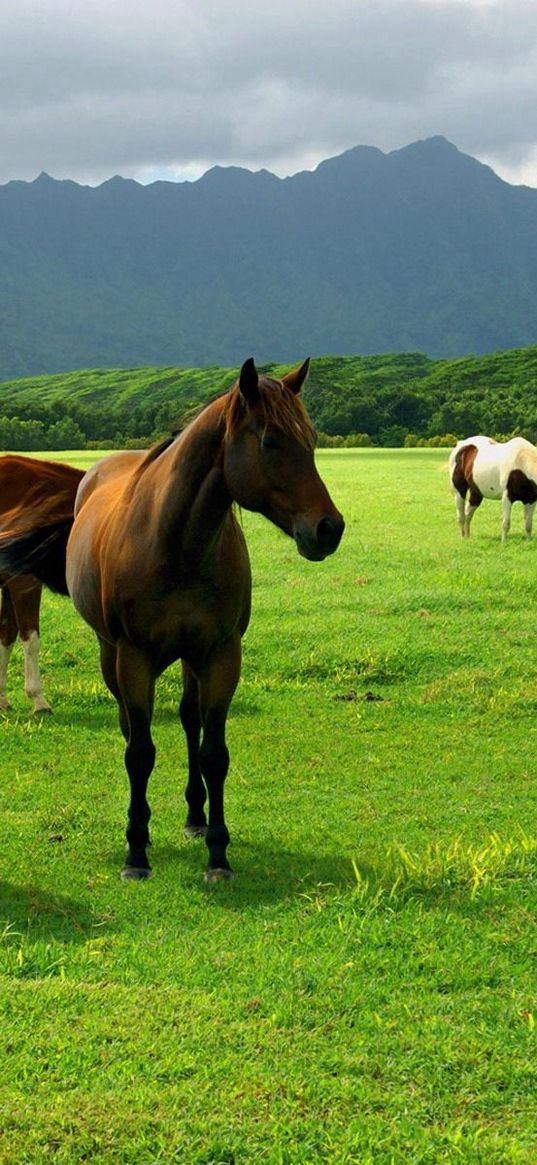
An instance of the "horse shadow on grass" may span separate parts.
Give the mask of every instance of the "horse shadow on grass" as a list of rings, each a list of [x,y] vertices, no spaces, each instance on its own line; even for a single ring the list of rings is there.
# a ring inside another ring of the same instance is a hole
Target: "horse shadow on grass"
[[[431,884],[427,880],[405,883],[386,861],[371,854],[354,857],[344,853],[315,853],[278,847],[268,838],[260,854],[258,844],[240,838],[230,854],[234,875],[232,880],[211,884],[205,883],[203,876],[207,857],[203,840],[156,846],[150,855],[155,881],[180,883],[185,891],[194,897],[209,896],[217,909],[239,913],[252,907],[262,909],[279,902],[304,901],[354,900],[358,911],[396,913],[419,905],[419,909],[428,912],[442,911],[465,918],[476,918],[489,908],[492,900],[497,905],[511,897],[514,889],[507,873],[500,871],[477,891],[469,882],[455,879],[448,873],[438,875]],[[121,855],[117,852],[108,859],[118,868],[121,863]]]
[[[208,884],[203,880],[208,855],[203,839],[153,846],[149,854],[154,881],[180,883],[184,889],[195,894],[209,895],[225,908],[240,911],[247,907],[257,906],[261,908],[269,904],[301,897],[323,890],[331,893],[346,892],[352,887],[354,879],[352,862],[343,855],[331,854],[317,854],[280,848],[265,843],[261,852],[256,844],[241,839],[231,846],[229,855],[234,877],[229,881]],[[109,855],[108,865],[120,869],[123,853],[117,850]]]
[[[67,942],[86,942],[94,924],[94,917],[88,905],[76,899],[60,894],[52,894],[33,884],[19,884],[0,879],[0,936],[8,937],[31,933],[33,938],[39,937]]]

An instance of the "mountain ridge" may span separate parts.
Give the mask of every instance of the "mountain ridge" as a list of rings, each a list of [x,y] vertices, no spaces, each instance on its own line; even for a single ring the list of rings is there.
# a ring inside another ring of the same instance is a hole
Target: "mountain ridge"
[[[145,190],[155,186],[192,187],[202,182],[210,175],[243,174],[253,178],[265,175],[279,183],[288,183],[304,175],[312,176],[327,169],[355,158],[384,160],[407,158],[420,154],[427,157],[454,156],[464,159],[474,167],[487,171],[500,183],[518,189],[522,185],[526,189],[535,189],[523,184],[512,184],[502,178],[488,165],[465,153],[442,134],[435,134],[389,151],[384,151],[375,146],[360,144],[350,147],[339,154],[323,159],[312,169],[299,170],[292,174],[280,177],[264,167],[257,170],[249,170],[246,166],[214,164],[196,179],[173,180],[160,178],[146,184],[116,173],[94,185],[80,183],[70,178],[58,179],[43,170],[33,179],[12,179],[0,185],[0,190],[11,185],[38,186],[47,183],[64,184],[90,190],[97,190],[112,183],[131,185]]]
[[[422,350],[435,358],[521,347],[537,342],[537,189],[512,186],[438,134],[387,153],[370,146],[356,146],[310,170],[281,179],[267,171],[215,166],[193,182],[143,184],[115,175],[94,188],[42,173],[31,182],[12,181],[0,187],[0,380],[85,367],[145,364],[232,365],[253,351],[260,361],[294,362],[300,356]]]

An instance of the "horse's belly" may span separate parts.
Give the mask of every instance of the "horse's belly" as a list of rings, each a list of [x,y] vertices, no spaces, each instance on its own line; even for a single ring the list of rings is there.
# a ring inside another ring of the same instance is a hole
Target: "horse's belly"
[[[503,491],[498,467],[494,467],[485,465],[479,465],[479,457],[475,460],[472,476],[474,484],[484,498],[494,500],[501,500]]]
[[[92,523],[88,519],[87,512],[83,508],[76,518],[68,541],[66,559],[66,578],[68,590],[76,610],[98,635],[106,635],[107,631],[104,607],[100,559],[95,550]]]
[[[66,575],[68,590],[76,610],[90,627],[99,635],[106,635],[106,629],[103,617],[103,607],[100,598],[100,579],[95,562],[88,556],[86,561],[81,562],[73,555],[71,561],[68,560]]]

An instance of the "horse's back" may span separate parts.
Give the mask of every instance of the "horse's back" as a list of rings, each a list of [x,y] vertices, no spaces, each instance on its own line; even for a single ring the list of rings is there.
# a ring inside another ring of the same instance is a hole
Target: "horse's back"
[[[75,517],[77,517],[83,507],[91,496],[98,488],[107,487],[117,494],[121,481],[132,473],[140,464],[146,454],[145,451],[133,450],[126,450],[111,454],[97,461],[86,474],[78,490],[75,505]]]
[[[506,442],[499,442],[479,447],[476,462],[483,466],[497,466],[501,476],[509,472],[511,467],[516,465],[521,456],[527,453],[535,453],[535,447],[523,437],[515,437]]]
[[[141,470],[149,456],[147,451],[129,450],[112,454],[98,461],[86,475],[78,491],[75,507],[75,519],[69,542],[69,572],[72,577],[85,569],[90,560],[95,564],[103,561],[103,555],[110,557],[113,563],[118,563],[120,555],[120,548],[124,541],[143,540],[147,525],[148,506],[141,505],[138,492],[134,503],[134,497]],[[146,496],[151,503],[151,491]]]
[[[512,472],[520,466],[521,459],[530,458],[537,454],[534,446],[524,438],[516,437],[506,442],[482,442],[476,448],[476,452],[471,471],[474,484],[483,497],[498,500],[502,497]]]

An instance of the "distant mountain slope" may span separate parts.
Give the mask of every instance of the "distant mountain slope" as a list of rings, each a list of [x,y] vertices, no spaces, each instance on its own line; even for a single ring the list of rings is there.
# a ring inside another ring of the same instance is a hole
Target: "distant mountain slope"
[[[307,354],[419,350],[441,356],[523,346],[537,341],[537,190],[507,185],[488,168],[437,136],[386,155],[371,147],[358,147],[283,181],[268,173],[215,167],[197,182],[140,184],[115,177],[95,189],[41,175],[34,183],[12,182],[0,188],[0,379],[90,366],[158,364],[236,364],[252,352],[258,360],[297,361]]]

